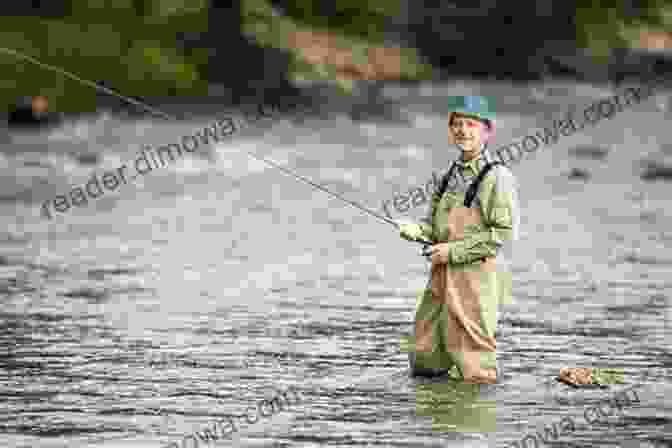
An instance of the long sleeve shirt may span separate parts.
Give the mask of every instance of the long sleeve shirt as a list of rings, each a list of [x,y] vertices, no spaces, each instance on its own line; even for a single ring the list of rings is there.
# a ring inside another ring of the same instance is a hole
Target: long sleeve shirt
[[[465,229],[464,239],[451,241],[449,264],[467,264],[486,257],[495,257],[503,251],[510,252],[512,242],[518,239],[519,217],[519,208],[516,181],[508,167],[498,165],[481,181],[477,195],[471,206],[480,208],[483,224],[471,226]],[[486,148],[479,158],[464,162],[458,160],[453,162],[456,166],[453,170],[454,181],[448,183],[449,187],[442,196],[434,193],[428,215],[420,224],[425,238],[435,242],[449,240],[449,229],[441,227],[439,213],[448,213],[453,206],[463,206],[464,193],[486,163],[494,161]]]

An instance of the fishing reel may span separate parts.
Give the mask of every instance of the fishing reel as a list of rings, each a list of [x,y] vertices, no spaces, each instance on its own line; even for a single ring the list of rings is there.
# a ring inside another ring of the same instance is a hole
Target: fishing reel
[[[423,245],[421,255],[428,259],[428,261],[431,256],[431,247],[433,243],[429,241],[421,239],[419,239],[415,241]]]

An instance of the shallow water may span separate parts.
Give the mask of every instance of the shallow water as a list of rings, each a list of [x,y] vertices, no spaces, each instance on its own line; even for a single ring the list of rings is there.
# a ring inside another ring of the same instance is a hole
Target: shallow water
[[[142,143],[167,143],[207,122],[176,124],[106,120],[65,127],[57,133],[3,146],[0,257],[0,394],[3,402],[0,447],[159,447],[203,428],[228,413],[238,414],[279,389],[295,388],[306,398],[303,404],[242,429],[221,446],[460,446],[503,446],[568,415],[576,419],[577,429],[559,440],[574,446],[672,446],[670,400],[670,352],[672,241],[669,184],[640,181],[635,163],[646,153],[655,152],[667,136],[666,119],[652,101],[530,156],[513,169],[521,184],[523,231],[512,264],[515,303],[501,310],[498,356],[504,373],[502,383],[477,390],[448,382],[409,380],[400,340],[410,329],[416,297],[426,281],[428,269],[418,248],[399,239],[393,228],[240,154],[240,148],[281,161],[304,175],[382,213],[382,202],[425,181],[455,155],[445,144],[444,96],[459,93],[455,87],[395,90],[411,125],[354,124],[345,118],[307,121],[302,127],[285,120],[267,124],[265,133],[252,130],[196,157],[156,171],[83,208],[48,221],[40,218],[39,203],[87,179],[93,170],[112,169],[135,155]],[[564,365],[622,368],[628,385],[641,384],[640,402],[606,423],[588,424],[582,414],[586,406],[621,389],[577,391],[549,382]],[[540,123],[538,114],[561,113],[569,103],[587,104],[600,93],[582,85],[574,90],[585,95],[569,101],[566,92],[540,100],[504,84],[483,87],[507,101],[497,142],[503,143]],[[579,144],[610,148],[604,160],[580,159],[568,151]],[[100,154],[99,165],[83,164],[68,154],[74,149]],[[571,167],[587,168],[592,177],[587,181],[566,179]],[[417,207],[404,216],[421,216],[425,207]]]

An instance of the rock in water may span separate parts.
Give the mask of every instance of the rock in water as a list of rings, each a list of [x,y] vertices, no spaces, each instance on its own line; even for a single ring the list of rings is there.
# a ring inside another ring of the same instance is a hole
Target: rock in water
[[[659,179],[666,180],[672,180],[672,164],[661,160],[655,160],[646,162],[644,169],[640,176],[642,180],[650,181],[654,181]]]
[[[590,368],[571,368],[565,367],[560,370],[559,380],[567,384],[576,386],[592,385],[592,372]]]
[[[587,180],[590,178],[590,174],[588,171],[581,169],[577,168],[573,168],[568,175],[569,179],[574,179]]]
[[[605,159],[609,152],[609,149],[601,147],[593,146],[578,146],[570,150],[570,154],[578,158],[590,159],[597,160],[601,160]]]
[[[580,367],[576,368],[565,367],[560,370],[560,374],[556,380],[575,387],[606,387],[610,384],[623,384],[623,372],[618,369],[609,369],[587,368]]]

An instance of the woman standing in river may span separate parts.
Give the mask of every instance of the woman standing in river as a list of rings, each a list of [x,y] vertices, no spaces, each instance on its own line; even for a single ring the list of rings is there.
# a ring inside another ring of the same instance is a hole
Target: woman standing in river
[[[518,232],[518,205],[515,179],[509,169],[500,162],[494,161],[485,144],[494,132],[494,116],[487,98],[475,96],[453,97],[448,119],[450,141],[461,151],[461,157],[452,163],[439,188],[433,195],[429,213],[423,223],[399,223],[401,236],[409,240],[424,240],[433,243],[427,256],[431,258],[431,277],[419,300],[416,310],[414,345],[410,350],[411,374],[416,375],[438,375],[447,373],[468,383],[495,383],[497,378],[496,349],[495,335],[498,317],[498,305],[510,297],[510,273],[502,271],[503,263]]]

